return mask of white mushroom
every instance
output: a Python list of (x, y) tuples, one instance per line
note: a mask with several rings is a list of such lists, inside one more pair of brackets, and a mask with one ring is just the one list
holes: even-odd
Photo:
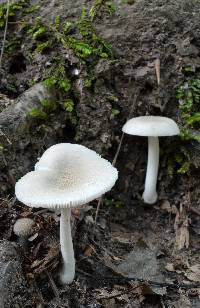
[(13, 232), (19, 237), (19, 241), (22, 246), (24, 247), (26, 246), (26, 242), (29, 236), (31, 236), (34, 230), (33, 229), (33, 228), (35, 224), (34, 220), (29, 218), (19, 218), (15, 223), (13, 227)]
[(159, 161), (159, 142), (158, 137), (163, 136), (171, 136), (176, 135), (180, 133), (179, 129), (176, 123), (172, 119), (164, 117), (154, 116), (143, 116), (130, 119), (122, 128), (123, 132), (131, 135), (144, 136), (148, 136), (148, 159), (146, 176), (144, 193), (143, 194), (143, 198), (145, 203), (151, 204), (155, 203), (157, 199), (157, 195), (156, 188), (158, 171)]
[(61, 208), (60, 231), (60, 240), (64, 266), (61, 276), (62, 283), (72, 283), (75, 273), (75, 264), (70, 223), (71, 208), (83, 205), (99, 197), (103, 194), (111, 189), (115, 183), (118, 177), (118, 172), (108, 161), (102, 158), (95, 152), (81, 145), (66, 143), (51, 146), (43, 155), (35, 167), (35, 171), (30, 172), (23, 177), (16, 183), (15, 191), (18, 199), (25, 204), (31, 207)]

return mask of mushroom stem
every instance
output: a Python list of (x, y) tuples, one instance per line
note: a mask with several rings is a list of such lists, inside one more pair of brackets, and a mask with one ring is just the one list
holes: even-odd
[(61, 251), (63, 259), (63, 268), (60, 277), (62, 283), (67, 284), (71, 283), (73, 281), (75, 274), (75, 263), (73, 246), (71, 232), (70, 219), (71, 215), (71, 211), (70, 207), (65, 209), (61, 209), (60, 228), (60, 239)]
[(157, 195), (156, 188), (158, 171), (159, 161), (159, 141), (158, 137), (148, 137), (148, 159), (146, 176), (145, 183), (145, 189), (143, 194), (143, 198), (145, 203), (151, 204), (155, 203), (157, 199)]

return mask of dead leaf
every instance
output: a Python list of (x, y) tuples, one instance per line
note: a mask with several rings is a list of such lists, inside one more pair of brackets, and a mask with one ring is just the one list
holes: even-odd
[(200, 282), (200, 264), (196, 264), (194, 265), (190, 267), (189, 266), (189, 271), (186, 272), (185, 275), (187, 278), (188, 279), (191, 281), (198, 282)]
[(119, 257), (115, 256), (112, 256), (112, 259), (115, 261), (122, 261), (123, 259)]
[(157, 80), (157, 84), (160, 85), (160, 60), (161, 59), (157, 58), (154, 63), (155, 65), (156, 76)]
[(184, 248), (184, 247), (188, 248), (189, 246), (189, 228), (188, 230), (189, 225), (189, 221), (186, 209), (181, 204), (180, 209), (176, 214), (174, 225), (174, 229), (176, 233), (176, 239), (175, 241), (174, 250), (180, 250)]
[(95, 252), (95, 248), (91, 245), (87, 245), (84, 251), (84, 255), (88, 257), (89, 257)]
[(31, 213), (32, 215), (31, 211), (32, 213), (32, 208), (28, 209), (26, 209), (28, 210), (23, 212), (19, 215), (24, 218), (25, 218), (29, 216)]
[(35, 260), (31, 265), (31, 267), (32, 269), (37, 267), (44, 261), (42, 260)]
[(32, 268), (34, 273), (40, 274), (41, 273), (51, 266), (54, 267), (56, 263), (57, 265), (58, 260), (56, 260), (57, 255), (58, 257), (59, 252), (58, 245), (50, 247), (50, 248), (46, 256), (41, 260), (36, 260), (32, 263), (31, 268)]
[(180, 296), (180, 298), (178, 302), (177, 302), (175, 307), (180, 308), (192, 308), (192, 306), (190, 300), (186, 295), (181, 293)]
[(200, 275), (190, 272), (191, 273), (186, 273), (185, 275), (187, 278), (188, 279), (191, 281), (196, 282), (200, 282)]
[(194, 265), (189, 267), (189, 268), (192, 272), (200, 274), (200, 264), (196, 264)]
[(167, 263), (165, 267), (166, 270), (170, 272), (174, 272), (175, 271), (174, 266), (174, 264), (172, 263)]
[(96, 298), (97, 300), (102, 299), (109, 299), (111, 297), (116, 297), (121, 295), (121, 291), (115, 290), (115, 289), (111, 291), (111, 292), (106, 289), (98, 289), (97, 292), (98, 290), (100, 294), (96, 296)]
[(81, 209), (79, 208), (74, 208), (76, 209), (72, 209), (72, 213), (78, 220), (80, 218), (81, 214)]
[(172, 209), (169, 201), (168, 200), (165, 200), (161, 203), (160, 207), (161, 209), (168, 212), (169, 213), (173, 212), (172, 211)]
[(106, 299), (102, 300), (103, 307), (107, 308), (111, 308), (115, 307), (115, 299), (113, 298), (109, 299)]
[(131, 236), (132, 238), (131, 234), (127, 233), (128, 234), (124, 234), (121, 236), (122, 235), (118, 236), (113, 236), (113, 239), (118, 242), (123, 244), (127, 244), (131, 242)]
[(94, 220), (92, 216), (90, 215), (86, 216), (84, 219), (86, 224), (94, 224)]
[(188, 222), (188, 218), (186, 218), (182, 225), (180, 229), (180, 234), (179, 238), (178, 249), (180, 250), (185, 247), (188, 248), (189, 246), (189, 237)]
[(172, 205), (172, 214), (176, 215), (178, 211), (177, 207), (174, 205)]

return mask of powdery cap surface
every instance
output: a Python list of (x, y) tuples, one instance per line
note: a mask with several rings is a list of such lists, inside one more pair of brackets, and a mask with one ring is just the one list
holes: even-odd
[(33, 232), (33, 227), (35, 224), (34, 220), (33, 220), (29, 218), (21, 218), (17, 220), (14, 225), (13, 230), (16, 235), (22, 237), (26, 237), (30, 236)]
[(150, 136), (154, 137), (165, 136), (169, 136), (178, 135), (180, 132), (178, 127), (176, 123), (171, 119), (166, 117), (152, 116), (140, 116), (142, 117), (138, 117), (130, 119), (122, 128), (123, 132), (131, 135), (144, 136)]
[(53, 146), (46, 150), (35, 167), (35, 171), (30, 172), (23, 177), (16, 183), (15, 190), (16, 196), (20, 201), (29, 206), (34, 207), (59, 208), (80, 206), (99, 197), (103, 194), (111, 189), (115, 183), (118, 177), (117, 169), (112, 166), (111, 163), (104, 159), (95, 152), (81, 145), (66, 143), (62, 143)]

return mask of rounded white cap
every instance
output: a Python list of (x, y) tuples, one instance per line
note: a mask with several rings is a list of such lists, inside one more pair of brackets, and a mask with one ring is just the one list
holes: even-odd
[(33, 227), (35, 224), (34, 220), (29, 218), (19, 218), (15, 223), (13, 227), (13, 230), (16, 235), (20, 237), (29, 237), (33, 232)]
[(112, 188), (118, 177), (118, 171), (110, 163), (95, 152), (81, 145), (66, 143), (62, 143), (53, 146), (46, 150), (35, 167), (35, 171), (30, 172), (20, 179), (16, 184), (15, 189), (16, 197), (25, 204), (31, 207), (60, 208), (80, 206), (97, 198)]
[(139, 117), (133, 118), (127, 121), (127, 123), (123, 126), (122, 130), (123, 132), (131, 135), (144, 136), (150, 136), (154, 137), (165, 136), (170, 136), (177, 135), (181, 132), (180, 131), (176, 123), (171, 119), (166, 117), (154, 116), (141, 116)]

